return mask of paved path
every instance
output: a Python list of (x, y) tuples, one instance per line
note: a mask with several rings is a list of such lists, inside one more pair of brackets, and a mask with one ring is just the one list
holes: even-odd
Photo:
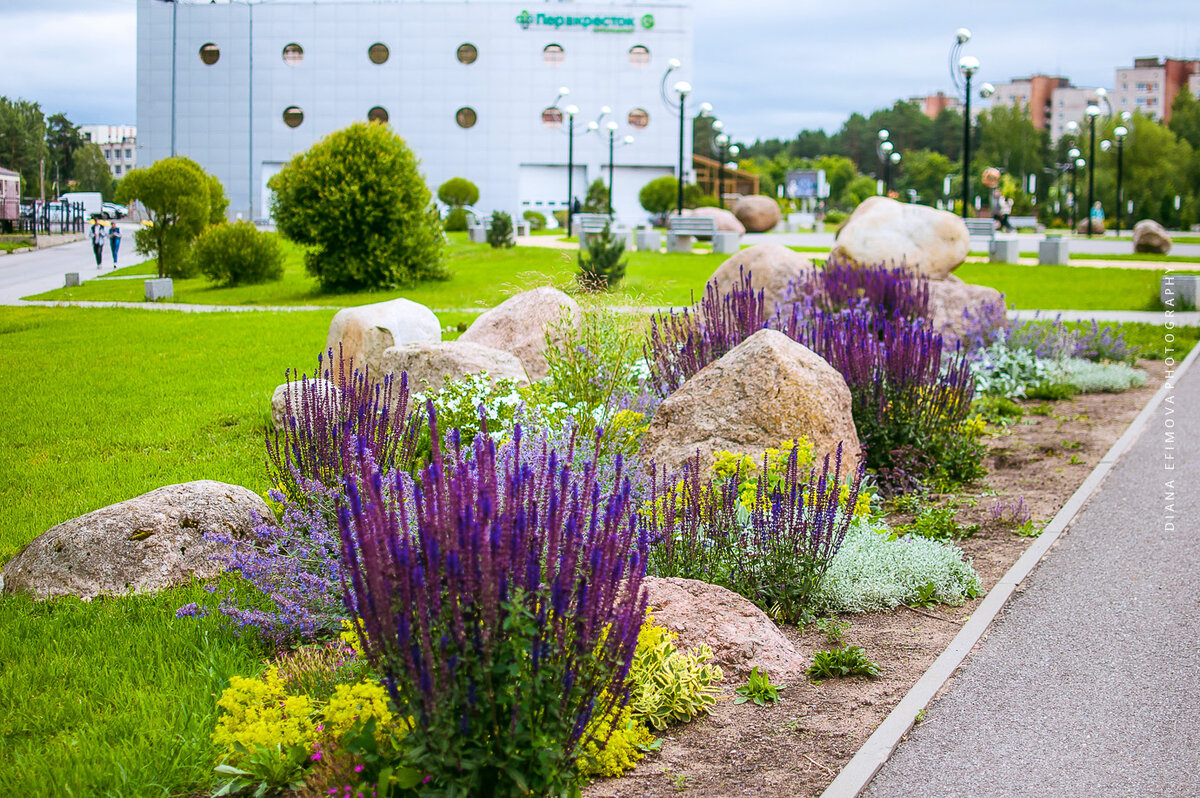
[(1200, 509), (1200, 368), (1191, 368), (1054, 549), (1028, 579), (942, 695), (882, 769), (864, 795), (877, 798), (916, 796), (1110, 798), (1141, 796), (1200, 797), (1200, 538), (1197, 521)]

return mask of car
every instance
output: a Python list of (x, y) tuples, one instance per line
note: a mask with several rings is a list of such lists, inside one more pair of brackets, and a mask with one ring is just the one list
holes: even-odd
[(119, 219), (127, 216), (127, 209), (123, 206), (113, 203), (104, 202), (101, 207), (101, 215), (106, 219)]

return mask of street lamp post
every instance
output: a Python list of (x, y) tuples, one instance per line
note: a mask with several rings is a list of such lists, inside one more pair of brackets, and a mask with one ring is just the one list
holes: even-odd
[(568, 118), (568, 184), (567, 217), (567, 228), (566, 235), (572, 235), (572, 222), (574, 201), (573, 186), (573, 144), (576, 116), (579, 111), (578, 107), (572, 104), (563, 108)]
[(1076, 177), (1078, 169), (1086, 166), (1086, 161), (1080, 155), (1080, 150), (1073, 148), (1068, 151), (1068, 156), (1072, 158), (1071, 165), (1071, 224), (1070, 224), (1072, 232), (1075, 232), (1077, 221), (1077, 208)]
[(680, 81), (674, 84), (673, 88), (679, 97), (679, 124), (678, 157), (677, 204), (677, 215), (682, 216), (684, 197), (684, 141), (686, 114), (686, 99), (692, 88), (690, 84), (684, 81)]
[(1117, 143), (1117, 180), (1115, 224), (1116, 235), (1120, 236), (1123, 202), (1122, 186), (1123, 174), (1123, 145), (1125, 138), (1128, 134), (1128, 128), (1123, 125), (1119, 125), (1113, 130)]
[[(608, 215), (611, 223), (614, 214), (613, 207), (613, 192), (614, 158), (616, 132), (619, 126), (616, 121), (609, 121), (606, 126), (609, 132), (609, 157), (608, 170), (609, 174), (608, 189)], [(634, 137), (630, 135), (626, 135), (623, 140), (622, 146), (626, 146), (631, 145), (634, 141)]]
[[(898, 167), (901, 160), (901, 154), (898, 152), (892, 152), (889, 158), (890, 163)], [(885, 187), (885, 195), (890, 194), (891, 188), (891, 169), (888, 170), (888, 175)]]
[(1088, 179), (1088, 202), (1086, 210), (1087, 216), (1087, 237), (1091, 237), (1093, 232), (1092, 211), (1094, 200), (1095, 140), (1095, 121), (1101, 112), (1099, 106), (1090, 103), (1085, 110), (1088, 118), (1090, 133)]
[(980, 65), (978, 59), (972, 56), (965, 56), (960, 59), (959, 68), (965, 80), (965, 102), (963, 148), (963, 185), (962, 189), (963, 217), (967, 219), (970, 190), (970, 167), (971, 155), (970, 151), (971, 97), (971, 81), (973, 76), (978, 70)]
[(890, 135), (890, 131), (886, 129), (879, 129), (877, 136), (877, 144), (876, 151), (877, 157), (883, 169), (883, 178), (882, 182), (883, 188), (882, 194), (886, 197), (890, 182), (889, 172), (890, 166), (890, 155), (892, 154), (894, 147), (893, 143), (889, 140)]

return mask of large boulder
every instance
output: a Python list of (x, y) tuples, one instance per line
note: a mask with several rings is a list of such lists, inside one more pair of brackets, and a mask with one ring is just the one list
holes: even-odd
[[(718, 232), (733, 232), (740, 235), (746, 233), (746, 228), (731, 211), (715, 207), (700, 207), (693, 209), (686, 209), (682, 212), (684, 217), (712, 218), (716, 220)], [(671, 216), (676, 216), (676, 212), (672, 212)]]
[[(1097, 235), (1105, 233), (1105, 226), (1104, 221), (1097, 219), (1091, 219), (1091, 234)], [(1085, 217), (1076, 224), (1076, 233), (1085, 235), (1089, 232), (1088, 227), (1088, 218)]]
[(1172, 240), (1164, 227), (1155, 221), (1147, 219), (1137, 222), (1133, 228), (1132, 237), (1135, 252), (1165, 254), (1169, 253), (1172, 245)]
[(719, 293), (726, 293), (741, 282), (741, 268), (750, 273), (753, 289), (764, 291), (764, 303), (769, 312), (786, 297), (789, 281), (807, 276), (814, 268), (811, 261), (797, 252), (777, 244), (759, 244), (738, 251), (718, 267), (709, 279), (710, 283), (715, 282)]
[(777, 201), (771, 197), (760, 195), (750, 195), (740, 199), (734, 204), (732, 212), (748, 232), (765, 232), (774, 228), (781, 220), (781, 212)]
[(389, 348), (382, 355), (382, 374), (392, 374), (398, 380), (401, 372), (407, 372), (409, 388), (416, 391), (440, 390), (447, 381), (474, 374), (486, 373), (492, 382), (502, 379), (511, 379), (522, 383), (529, 382), (519, 358), (512, 353), (481, 344), (459, 341), (409, 343)]
[(210, 579), (224, 568), (216, 556), (228, 551), (227, 545), (205, 540), (208, 533), (241, 538), (250, 534), (256, 519), (271, 515), (263, 499), (245, 487), (205, 480), (162, 487), (137, 497), (64, 522), (41, 534), (0, 570), (4, 593), (26, 592), (41, 600), (70, 594), (88, 600), (98, 596), (153, 592), (197, 578)]
[(459, 341), (479, 344), (512, 353), (517, 356), (530, 380), (542, 379), (548, 372), (546, 335), (551, 334), (553, 345), (561, 344), (566, 333), (560, 321), (575, 329), (581, 329), (582, 315), (578, 303), (560, 290), (550, 287), (540, 287), (514, 296), (497, 306), (485, 312), (460, 336)]
[(953, 274), (943, 280), (929, 282), (929, 306), (933, 328), (942, 334), (949, 346), (961, 340), (970, 325), (977, 327), (985, 322), (995, 326), (1003, 322), (1006, 312), (1004, 295), (994, 288), (966, 283)]
[(271, 401), (273, 425), (278, 429), (282, 428), (290, 406), (291, 414), (302, 415), (302, 404), (306, 393), (311, 392), (323, 403), (328, 403), (335, 408), (341, 404), (341, 392), (337, 385), (328, 380), (319, 378), (303, 378), (279, 385), (273, 393)]
[(726, 588), (691, 579), (647, 577), (644, 581), (648, 596), (648, 604), (656, 623), (678, 634), (676, 646), (682, 650), (706, 644), (714, 651), (713, 663), (719, 665), (727, 676), (746, 677), (754, 666), (765, 669), (772, 678), (801, 673), (809, 664), (765, 613), (746, 599)]
[(964, 262), (969, 250), (969, 238), (967, 229), (961, 218), (951, 213), (919, 205), (903, 203), (884, 197), (871, 197), (859, 204), (839, 232), (830, 254), (832, 258), (844, 259), (862, 266), (878, 264), (904, 265), (935, 280), (943, 279)]
[(839, 443), (844, 443), (843, 474), (857, 465), (861, 450), (851, 411), (851, 396), (843, 376), (817, 354), (776, 330), (760, 330), (715, 362), (701, 370), (665, 400), (655, 414), (643, 441), (642, 462), (673, 470), (681, 467), (700, 451), (702, 462), (709, 463), (713, 452), (728, 450), (759, 458), (765, 450), (806, 435), (819, 456), (835, 453)]
[(356, 368), (361, 369), (365, 365), (372, 374), (379, 370), (383, 351), (395, 345), (418, 341), (441, 341), (441, 327), (436, 315), (427, 307), (407, 299), (401, 299), (342, 309), (336, 313), (330, 325), (326, 345), (327, 350), (332, 349), (334, 358), (338, 357), (340, 343), (342, 356), (347, 360), (352, 358)]

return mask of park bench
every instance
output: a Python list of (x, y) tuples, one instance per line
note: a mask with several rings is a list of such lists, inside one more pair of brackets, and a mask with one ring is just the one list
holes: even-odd
[(691, 252), (694, 238), (711, 238), (714, 252), (729, 254), (738, 251), (740, 237), (737, 233), (718, 231), (716, 220), (708, 217), (673, 217), (668, 220), (667, 252)]
[(624, 239), (627, 251), (633, 251), (635, 242), (633, 231), (618, 224), (605, 214), (576, 214), (572, 220), (572, 226), (577, 232), (579, 249), (587, 249), (593, 236), (601, 235), (605, 229), (610, 227), (611, 237)]
[(1009, 221), (1009, 225), (1015, 229), (1033, 229), (1037, 232), (1043, 232), (1043, 227), (1038, 222), (1036, 216), (1010, 216)]
[(995, 220), (989, 218), (969, 218), (963, 219), (968, 231), (969, 238), (973, 239), (978, 238), (982, 238), (987, 240), (989, 244), (994, 237), (996, 230)]
[[(468, 240), (472, 243), (487, 243), (486, 235), (492, 224), (492, 215), (484, 217), (475, 217), (476, 220), (468, 224)], [(529, 222), (516, 216), (511, 216), (514, 236), (525, 236), (530, 234)]]
[(571, 234), (576, 237), (582, 237), (585, 232), (600, 232), (611, 222), (610, 218), (607, 214), (589, 213), (584, 213), (574, 213), (571, 218)]

